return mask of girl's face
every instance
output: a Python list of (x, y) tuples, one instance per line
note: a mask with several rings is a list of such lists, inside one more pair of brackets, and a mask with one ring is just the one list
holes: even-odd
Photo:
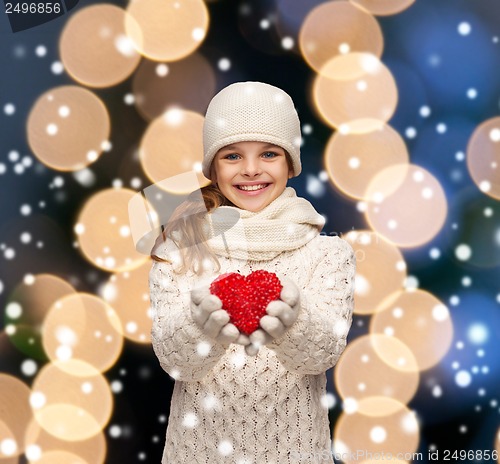
[[(225, 197), (239, 208), (254, 212), (258, 212), (267, 206), (283, 192), (289, 178), (293, 177), (293, 171), (289, 166), (284, 148), (272, 144), (252, 141), (253, 142), (240, 142), (229, 145), (219, 150), (215, 156), (213, 163), (213, 181), (217, 183), (220, 190)], [(238, 186), (247, 186), (252, 185), (254, 190), (242, 190)]]

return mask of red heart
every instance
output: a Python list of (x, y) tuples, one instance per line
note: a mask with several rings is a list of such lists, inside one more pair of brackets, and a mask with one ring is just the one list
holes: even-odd
[(266, 308), (270, 301), (279, 299), (282, 287), (281, 283), (276, 274), (263, 270), (257, 270), (246, 276), (236, 273), (228, 273), (220, 275), (214, 280), (210, 286), (210, 292), (220, 298), (224, 309), (229, 313), (231, 322), (243, 333), (248, 335), (255, 331), (259, 326), (260, 320), (266, 313)]

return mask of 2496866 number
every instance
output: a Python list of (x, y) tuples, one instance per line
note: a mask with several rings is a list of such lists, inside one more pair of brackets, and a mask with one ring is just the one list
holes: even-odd
[(17, 14), (21, 13), (28, 14), (41, 14), (48, 13), (46, 14), (56, 13), (56, 14), (61, 12), (61, 3), (57, 2), (42, 2), (34, 3), (18, 2), (14, 3), (8, 2), (10, 3), (5, 3), (5, 14)]
[(498, 450), (459, 450), (461, 451), (455, 450), (456, 451), (443, 450), (443, 460), (448, 461), (452, 460), (455, 461), (462, 461), (466, 460), (471, 461), (485, 461), (492, 460), (497, 461), (498, 457)]

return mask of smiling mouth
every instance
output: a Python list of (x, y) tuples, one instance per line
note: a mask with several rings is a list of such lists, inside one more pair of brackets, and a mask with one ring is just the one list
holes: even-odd
[(261, 190), (269, 186), (271, 184), (267, 183), (262, 183), (264, 184), (260, 184), (252, 186), (247, 186), (235, 185), (236, 188), (242, 191), (256, 191)]

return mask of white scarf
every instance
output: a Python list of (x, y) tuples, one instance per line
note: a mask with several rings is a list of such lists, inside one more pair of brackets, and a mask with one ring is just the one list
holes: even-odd
[(272, 259), (282, 252), (296, 249), (306, 244), (320, 233), (325, 223), (325, 219), (317, 212), (309, 201), (296, 195), (296, 191), (291, 187), (286, 187), (282, 194), (259, 212), (253, 212), (229, 206), (222, 206), (206, 214), (209, 230), (207, 243), (217, 255), (243, 260), (264, 261)]

